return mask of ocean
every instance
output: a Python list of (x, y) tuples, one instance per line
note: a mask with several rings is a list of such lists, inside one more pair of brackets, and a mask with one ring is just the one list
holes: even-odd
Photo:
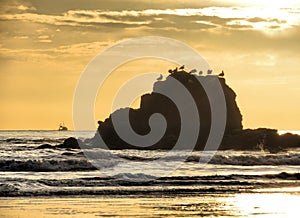
[[(62, 143), (64, 139), (77, 135), (72, 131), (0, 131), (0, 217), (97, 217), (102, 216), (125, 217), (192, 217), (196, 216), (209, 217), (296, 217), (300, 212), (300, 149), (296, 149), (279, 152), (275, 154), (262, 151), (217, 151), (208, 163), (198, 161), (200, 157), (210, 156), (212, 152), (192, 152), (183, 163), (181, 158), (185, 151), (172, 151), (167, 158), (159, 160), (167, 151), (151, 151), (125, 150), (111, 151), (98, 149), (86, 151), (98, 156), (98, 160), (102, 163), (101, 168), (95, 167), (92, 162), (85, 157), (85, 153), (77, 149), (36, 149), (40, 144), (47, 144), (56, 145)], [(95, 135), (93, 131), (80, 132), (84, 138), (89, 138)]]

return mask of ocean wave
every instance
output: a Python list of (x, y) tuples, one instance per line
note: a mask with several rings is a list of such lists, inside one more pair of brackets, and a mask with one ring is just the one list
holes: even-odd
[(148, 175), (140, 173), (135, 174), (129, 173), (122, 173), (120, 174), (114, 175), (113, 178), (114, 178), (121, 181), (125, 181), (138, 182), (149, 181), (157, 179), (157, 177), (150, 175)]
[[(61, 187), (77, 187), (84, 186), (88, 187), (107, 186), (151, 186), (161, 186), (170, 185), (174, 186), (191, 185), (218, 185), (216, 186), (225, 185), (251, 185), (254, 181), (256, 184), (264, 182), (261, 180), (265, 180), (269, 184), (273, 182), (277, 184), (279, 180), (287, 180), (300, 181), (300, 173), (292, 173), (280, 172), (282, 173), (274, 174), (250, 175), (238, 174), (222, 175), (200, 176), (171, 176), (157, 177), (150, 175), (139, 173), (136, 174), (132, 173), (121, 173), (111, 176), (106, 176), (104, 173), (102, 176), (92, 177), (85, 177), (73, 179), (42, 179), (34, 180), (21, 178), (12, 180), (15, 182), (19, 182), (23, 184), (29, 184), (31, 185), (35, 182), (48, 186)], [(272, 180), (271, 182), (268, 180)]]
[[(66, 151), (62, 150), (53, 156), (53, 154), (45, 151), (41, 151), (40, 155), (36, 154), (36, 157), (40, 156), (41, 158), (32, 159), (12, 158), (0, 160), (0, 171), (80, 171), (93, 170), (113, 167), (121, 163), (124, 164), (138, 164), (141, 162), (151, 165), (151, 161), (158, 160), (157, 162), (162, 164), (166, 163), (169, 166), (173, 164), (178, 164), (178, 161), (183, 161), (182, 156), (174, 155), (159, 160), (157, 158), (147, 154), (129, 155), (123, 154), (117, 158), (118, 154), (112, 154), (108, 151), (85, 151), (84, 153), (71, 150)], [(281, 154), (259, 155), (255, 154), (239, 155), (224, 155), (217, 154), (210, 159), (209, 164), (218, 165), (250, 166), (282, 166), (286, 165), (295, 166), (300, 166), (300, 154), (296, 153), (291, 154)], [(204, 164), (208, 157), (209, 156), (194, 155), (187, 157), (185, 161), (187, 162)], [(124, 177), (131, 175), (124, 174)]]
[(81, 196), (85, 195), (100, 196), (129, 196), (142, 197), (146, 196), (151, 197), (151, 196), (155, 197), (164, 196), (195, 195), (213, 193), (219, 193), (217, 194), (226, 193), (234, 193), (239, 192), (238, 188), (235, 189), (231, 187), (227, 188), (220, 189), (211, 187), (182, 187), (174, 188), (170, 189), (166, 187), (165, 188), (157, 187), (153, 189), (135, 188), (119, 187), (118, 189), (114, 188), (108, 189), (103, 189), (92, 187), (81, 187), (80, 189), (76, 188), (64, 188), (42, 189), (23, 190), (9, 191), (10, 192), (0, 190), (0, 197), (11, 197), (30, 196), (28, 197), (37, 196)]
[(36, 171), (40, 172), (47, 171), (76, 171), (95, 170), (96, 168), (90, 163), (87, 160), (83, 159), (73, 159), (61, 160), (52, 159), (48, 160), (0, 160), (0, 171)]
[[(218, 155), (218, 154), (211, 157), (207, 155), (192, 155), (186, 158), (185, 162), (193, 162), (206, 163), (207, 159), (209, 164), (222, 165), (235, 165), (246, 166), (269, 165), (300, 165), (300, 154), (281, 154), (259, 155), (254, 155), (250, 154), (244, 155)], [(128, 156), (124, 155), (118, 155), (122, 158), (131, 161), (151, 161), (158, 160), (158, 157), (148, 157), (129, 155)], [(163, 161), (173, 161), (184, 160), (183, 156), (178, 155), (169, 156), (161, 159)]]
[[(118, 174), (114, 176), (104, 177), (88, 177), (69, 179), (46, 179), (46, 178), (34, 180), (35, 179), (16, 178), (12, 179), (4, 178), (0, 178), (0, 196), (49, 196), (53, 195), (57, 196), (64, 195), (66, 196), (71, 195), (133, 195), (140, 196), (146, 195), (150, 196), (165, 195), (195, 195), (203, 193), (230, 193), (254, 191), (257, 187), (264, 188), (283, 187), (300, 185), (300, 173), (288, 173), (282, 172), (282, 173), (270, 175), (226, 175), (204, 176), (179, 176), (155, 177), (144, 174)], [(142, 178), (153, 179), (150, 181), (141, 181)], [(128, 181), (128, 178), (135, 180)]]
[(50, 143), (54, 143), (58, 144), (63, 142), (64, 140), (64, 138), (53, 139), (47, 138), (31, 139), (13, 138), (5, 138), (7, 139), (2, 139), (1, 138), (0, 143), (15, 144), (37, 144)]
[(271, 155), (264, 155), (260, 156), (250, 155), (232, 156), (228, 156), (216, 155), (211, 159), (209, 163), (214, 164), (238, 165), (246, 166), (267, 165), (300, 165), (300, 154), (283, 154), (279, 155), (273, 154)]

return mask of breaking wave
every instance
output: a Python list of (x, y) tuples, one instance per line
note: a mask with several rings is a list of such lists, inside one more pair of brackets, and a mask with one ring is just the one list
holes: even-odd
[[(163, 177), (159, 178), (144, 174), (136, 174), (124, 173), (109, 177), (88, 177), (72, 179), (46, 179), (46, 178), (35, 180), (22, 178), (16, 179), (10, 179), (0, 178), (0, 196), (51, 196), (97, 195), (130, 195), (141, 196), (182, 195), (197, 195), (203, 193), (234, 193), (242, 191), (245, 192), (254, 192), (256, 187), (265, 188), (273, 187), (278, 188), (282, 186), (291, 186), (299, 185), (300, 179), (300, 173), (288, 173), (282, 172), (282, 173), (270, 175), (232, 175), (198, 176), (177, 176)], [(147, 179), (143, 182), (141, 178)], [(130, 183), (128, 180), (130, 177)]]
[[(211, 164), (216, 164), (237, 165), (246, 166), (267, 165), (300, 165), (300, 155), (298, 154), (284, 154), (278, 155), (274, 154), (276, 155), (267, 155), (261, 156), (249, 155), (233, 156), (229, 156), (215, 155), (210, 161)], [(197, 160), (197, 158), (195, 159), (191, 158), (192, 162)]]
[(95, 170), (96, 168), (86, 160), (82, 159), (77, 159), (57, 160), (53, 160), (49, 159), (51, 160), (0, 160), (0, 171), (36, 171), (40, 172), (49, 171), (78, 171)]
[(38, 144), (49, 143), (58, 144), (63, 142), (64, 140), (64, 138), (53, 139), (47, 138), (32, 139), (24, 138), (16, 138), (12, 137), (14, 138), (10, 138), (2, 139), (0, 140), (0, 144), (4, 143), (11, 144)]
[[(82, 154), (81, 152), (77, 153), (69, 151), (62, 153), (62, 158), (51, 159), (21, 160), (23, 159), (15, 160), (0, 160), (0, 171), (77, 171), (96, 170), (97, 168), (92, 165), (93, 160), (88, 161)], [(289, 154), (275, 155), (270, 155), (261, 156), (249, 155), (237, 155), (233, 156), (221, 155), (216, 155), (210, 160), (209, 164), (220, 165), (250, 166), (255, 166), (264, 165), (269, 166), (273, 165), (277, 166), (282, 165), (287, 165), (296, 166), (300, 165), (300, 154)], [(106, 151), (107, 152), (95, 152), (95, 155), (90, 151), (90, 158), (94, 155), (97, 162), (97, 167), (112, 167), (116, 165), (120, 162), (120, 159), (114, 159), (110, 153)], [(137, 155), (131, 155), (127, 156), (123, 155), (121, 157), (124, 161), (135, 162), (149, 162), (151, 165), (151, 161), (156, 159), (156, 158)], [(187, 158), (186, 162), (200, 163), (204, 163), (200, 157), (201, 156), (193, 155)], [(181, 159), (177, 155), (162, 159), (162, 162), (172, 163)]]
[[(300, 154), (281, 154), (259, 155), (253, 155), (249, 154), (247, 155), (215, 155), (210, 159), (209, 164), (224, 165), (234, 165), (247, 166), (268, 165), (300, 165)], [(128, 160), (135, 161), (150, 161), (158, 158), (136, 156), (130, 155), (131, 156), (119, 155), (121, 157)], [(208, 156), (202, 155), (204, 156), (198, 155), (193, 155), (187, 158), (186, 162), (193, 162), (206, 163)], [(175, 161), (180, 160), (179, 156), (174, 155), (163, 159), (165, 161)]]

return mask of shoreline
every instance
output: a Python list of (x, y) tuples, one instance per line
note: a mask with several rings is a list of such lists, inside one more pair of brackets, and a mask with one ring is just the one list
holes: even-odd
[[(258, 217), (268, 215), (275, 217), (279, 217), (299, 214), (300, 208), (296, 206), (300, 199), (300, 193), (296, 194), (282, 193), (234, 193), (232, 194), (207, 194), (195, 196), (179, 196), (175, 197), (159, 196), (153, 198), (146, 196), (135, 198), (135, 196), (94, 196), (60, 197), (22, 197), (6, 198), (0, 197), (0, 216), (11, 218), (18, 217), (24, 218), (29, 217), (33, 218), (46, 216), (47, 217), (105, 217), (109, 216), (116, 217), (158, 217), (167, 216), (171, 217), (214, 216), (236, 217), (256, 215)], [(257, 202), (257, 197), (263, 200)]]

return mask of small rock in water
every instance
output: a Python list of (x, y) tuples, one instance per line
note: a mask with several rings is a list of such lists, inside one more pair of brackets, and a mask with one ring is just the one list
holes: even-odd
[(65, 139), (63, 143), (64, 144), (61, 144), (55, 147), (62, 148), (67, 148), (76, 149), (80, 149), (80, 147), (78, 141), (77, 142), (76, 138), (72, 137)]
[(55, 147), (49, 144), (43, 144), (39, 146), (35, 149), (51, 149), (55, 148)]

